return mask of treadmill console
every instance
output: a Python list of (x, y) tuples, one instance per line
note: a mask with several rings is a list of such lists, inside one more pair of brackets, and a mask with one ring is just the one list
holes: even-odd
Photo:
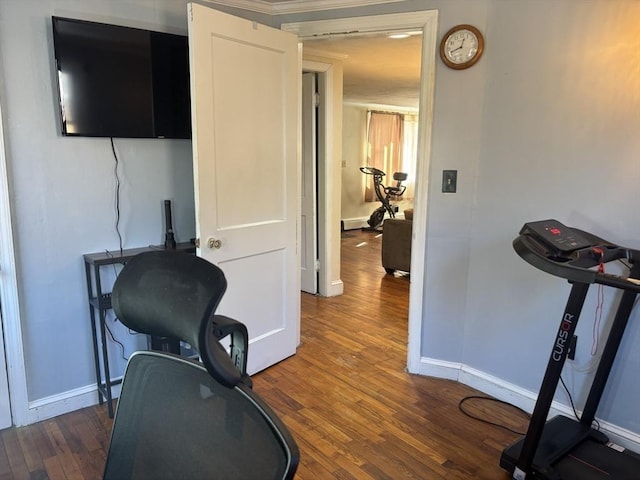
[(635, 273), (636, 277), (630, 278), (600, 271), (600, 266), (613, 261), (623, 260), (628, 267), (636, 263), (640, 263), (640, 251), (624, 247), (614, 244), (583, 230), (568, 227), (556, 220), (549, 219), (525, 223), (518, 236), (513, 242), (514, 249), (521, 258), (538, 269), (573, 282), (584, 283), (597, 283), (640, 293), (640, 272)]
[(528, 235), (538, 240), (551, 250), (563, 253), (567, 253), (592, 246), (592, 243), (577, 232), (556, 220), (548, 220), (526, 223), (520, 231), (520, 235)]

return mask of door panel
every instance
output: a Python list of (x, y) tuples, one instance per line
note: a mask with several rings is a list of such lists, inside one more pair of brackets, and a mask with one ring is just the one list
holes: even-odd
[[(300, 188), (299, 148), (300, 70), (297, 36), (195, 4), (189, 4), (189, 34), (196, 217), (196, 233), (200, 241), (199, 255), (221, 267), (227, 277), (228, 289), (217, 311), (247, 324), (250, 336), (249, 373), (254, 373), (295, 353), (299, 338), (300, 289), (297, 244), (298, 201)], [(209, 238), (219, 242), (209, 249)]]

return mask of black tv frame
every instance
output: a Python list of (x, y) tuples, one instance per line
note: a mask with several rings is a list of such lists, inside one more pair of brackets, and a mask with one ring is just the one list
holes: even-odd
[(66, 136), (140, 138), (191, 138), (191, 125), (188, 54), (188, 42), (186, 36), (90, 21), (52, 16), (52, 23), (60, 124), (62, 134)]

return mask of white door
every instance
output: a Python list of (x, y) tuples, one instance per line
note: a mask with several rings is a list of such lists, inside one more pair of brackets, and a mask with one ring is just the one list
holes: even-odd
[(0, 317), (0, 429), (9, 428), (12, 424), (11, 411), (10, 404), (8, 382), (6, 366), (5, 352), (2, 331), (2, 320)]
[(196, 235), (200, 240), (199, 255), (219, 266), (224, 271), (229, 286), (217, 312), (246, 323), (250, 337), (248, 372), (252, 374), (295, 353), (299, 341), (300, 307), (299, 261), (297, 251), (300, 185), (300, 100), (301, 68), (296, 35), (278, 30), (196, 4), (188, 4), (196, 223)]
[(317, 206), (316, 157), (316, 112), (317, 106), (316, 97), (316, 73), (304, 73), (302, 77), (302, 180), (301, 203), (301, 287), (302, 291), (313, 294), (318, 292), (318, 276), (317, 261), (318, 257), (317, 242), (317, 221), (316, 210)]

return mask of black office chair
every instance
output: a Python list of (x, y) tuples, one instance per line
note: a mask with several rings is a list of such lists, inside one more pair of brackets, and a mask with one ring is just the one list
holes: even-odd
[[(201, 258), (174, 251), (159, 251), (140, 254), (128, 262), (117, 278), (112, 293), (112, 306), (121, 322), (133, 330), (158, 337), (166, 337), (187, 342), (198, 352), (202, 363), (167, 352), (150, 351), (136, 352), (129, 359), (121, 389), (103, 478), (111, 480), (138, 479), (290, 479), (294, 477), (299, 458), (297, 445), (284, 425), (275, 414), (251, 389), (251, 379), (246, 373), (248, 338), (246, 327), (237, 321), (214, 313), (226, 289), (226, 281), (221, 269)], [(230, 355), (219, 340), (231, 336)]]

